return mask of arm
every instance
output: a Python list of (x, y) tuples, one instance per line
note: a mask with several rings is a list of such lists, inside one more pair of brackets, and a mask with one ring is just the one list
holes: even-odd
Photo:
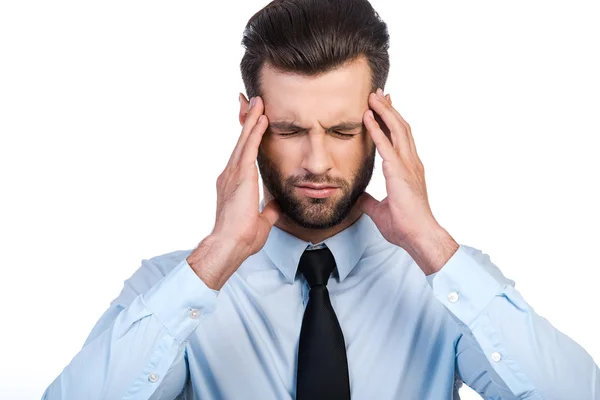
[[(592, 359), (579, 345), (556, 329), (546, 320), (535, 313), (514, 288), (514, 282), (506, 279), (488, 257), (477, 250), (458, 245), (439, 224), (433, 215), (428, 198), (423, 164), (418, 156), (410, 125), (392, 105), (391, 99), (380, 87), (376, 93), (369, 94), (369, 109), (363, 114), (363, 121), (383, 161), (382, 168), (386, 183), (387, 197), (380, 202), (364, 191), (357, 201), (358, 208), (369, 216), (387, 241), (405, 249), (426, 275), (432, 287), (434, 294), (465, 332), (457, 342), (457, 367), (464, 380), (489, 398), (572, 399), (582, 400), (600, 398), (599, 370)], [(503, 388), (508, 388), (507, 396), (497, 396)], [(469, 346), (467, 334), (471, 334), (475, 344)], [(475, 357), (478, 346), (483, 357)]]
[(281, 210), (276, 201), (270, 200), (259, 213), (259, 189), (256, 162), (259, 147), (268, 123), (261, 97), (254, 97), (249, 108), (247, 101), (241, 101), (240, 118), (243, 123), (241, 135), (226, 167), (217, 180), (217, 208), (215, 225), (211, 233), (186, 259), (179, 261), (172, 271), (165, 273), (157, 263), (145, 260), (141, 268), (125, 285), (123, 291), (97, 323), (82, 349), (43, 394), (43, 400), (74, 399), (126, 399), (173, 398), (182, 391), (187, 371), (184, 354), (187, 338), (215, 309), (218, 291), (248, 257), (256, 253), (264, 246), (273, 225), (279, 218)]
[(463, 381), (487, 399), (570, 399), (587, 400), (600, 399), (600, 370), (591, 357), (581, 346), (555, 328), (544, 318), (537, 314), (514, 287), (515, 282), (504, 277), (496, 265), (491, 262), (489, 256), (476, 249), (461, 245), (439, 271), (426, 277), (436, 298), (444, 305), (463, 332), (456, 344), (456, 368)]
[[(184, 358), (187, 337), (214, 311), (218, 292), (210, 288), (201, 280), (185, 258), (186, 252), (175, 252), (142, 261), (142, 265), (125, 283), (122, 291), (95, 325), (81, 350), (44, 392), (42, 400), (76, 399), (149, 399), (153, 394), (166, 398), (173, 398), (182, 391), (188, 373)], [(197, 258), (201, 258), (200, 247), (192, 253)], [(215, 258), (209, 256), (204, 260), (215, 262)], [(218, 259), (227, 260), (218, 255)]]

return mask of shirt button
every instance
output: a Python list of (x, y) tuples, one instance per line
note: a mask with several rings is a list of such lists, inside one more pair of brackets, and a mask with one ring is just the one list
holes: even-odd
[(456, 292), (451, 292), (448, 296), (448, 301), (452, 303), (456, 303), (458, 301), (459, 297), (458, 293)]
[(494, 362), (498, 362), (502, 359), (502, 355), (498, 352), (494, 352), (493, 354), (492, 352), (492, 359)]
[(153, 372), (148, 375), (148, 380), (152, 383), (154, 383), (158, 381), (159, 379), (159, 375)]
[(200, 313), (201, 312), (197, 309), (192, 309), (189, 314), (189, 317), (193, 319), (197, 319), (199, 317)]

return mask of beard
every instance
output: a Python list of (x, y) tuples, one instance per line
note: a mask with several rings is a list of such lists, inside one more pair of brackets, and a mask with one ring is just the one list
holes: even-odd
[[(371, 179), (374, 167), (376, 148), (374, 145), (371, 152), (360, 164), (350, 183), (342, 178), (331, 179), (325, 175), (320, 176), (309, 173), (302, 176), (291, 176), (284, 178), (276, 164), (265, 155), (259, 146), (257, 161), (263, 183), (280, 206), (283, 213), (299, 226), (311, 229), (325, 229), (336, 226), (348, 216), (356, 202), (365, 190)], [(342, 192), (341, 197), (336, 193), (326, 198), (313, 198), (302, 195), (294, 195), (297, 190), (295, 185), (308, 183), (319, 184), (330, 184), (339, 188)]]

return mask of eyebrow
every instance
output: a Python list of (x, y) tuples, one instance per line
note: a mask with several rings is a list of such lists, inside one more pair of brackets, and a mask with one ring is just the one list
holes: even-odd
[[(307, 131), (308, 129), (300, 126), (292, 122), (279, 121), (269, 122), (270, 127), (282, 131)], [(358, 122), (350, 121), (345, 121), (335, 125), (324, 129), (334, 131), (350, 131), (358, 129), (363, 127), (363, 121)]]

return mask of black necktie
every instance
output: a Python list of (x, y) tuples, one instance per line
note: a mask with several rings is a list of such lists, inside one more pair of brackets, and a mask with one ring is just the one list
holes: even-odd
[(310, 286), (309, 300), (304, 313), (299, 342), (297, 382), (297, 400), (350, 400), (350, 390), (345, 343), (342, 331), (330, 301), (329, 293), (326, 286), (329, 277), (335, 266), (335, 260), (330, 250), (326, 247), (318, 250), (306, 250), (301, 257), (298, 270), (302, 272)]

